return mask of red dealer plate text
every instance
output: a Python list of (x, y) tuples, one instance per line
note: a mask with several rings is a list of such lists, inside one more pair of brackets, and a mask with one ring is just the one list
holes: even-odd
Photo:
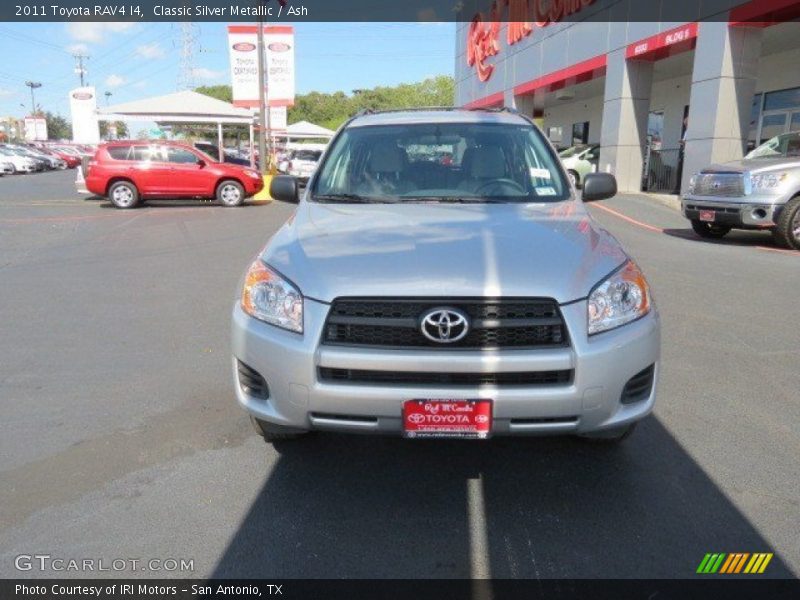
[(490, 436), (492, 420), (492, 401), (487, 399), (478, 399), (474, 400), (408, 400), (403, 405), (404, 436), (411, 438), (463, 438), (486, 439)]

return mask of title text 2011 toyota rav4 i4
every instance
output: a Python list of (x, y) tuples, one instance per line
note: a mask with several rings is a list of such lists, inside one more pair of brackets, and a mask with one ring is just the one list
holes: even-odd
[[(487, 437), (491, 435), (565, 433), (610, 440), (622, 439), (654, 406), (660, 344), (660, 324), (645, 277), (612, 236), (594, 222), (576, 196), (552, 147), (529, 119), (510, 111), (452, 109), (369, 113), (353, 118), (340, 129), (324, 156), (292, 218), (275, 234), (247, 271), (233, 311), (233, 370), (237, 398), (267, 441), (286, 439), (314, 430), (403, 434), (408, 437)], [(584, 180), (583, 201), (603, 199), (616, 194), (616, 182), (610, 174), (590, 174)], [(278, 199), (297, 202), (297, 181), (282, 175), (271, 182), (271, 194)], [(428, 159), (442, 149), (456, 157), (451, 166)]]

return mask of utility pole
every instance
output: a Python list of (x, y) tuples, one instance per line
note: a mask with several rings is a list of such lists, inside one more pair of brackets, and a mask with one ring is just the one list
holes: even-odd
[(259, 149), (260, 170), (262, 174), (266, 174), (268, 170), (267, 155), (268, 150), (266, 140), (268, 125), (267, 107), (265, 67), (264, 23), (263, 16), (259, 16), (257, 38), (258, 68), (259, 96), (259, 137), (258, 141)]
[(76, 54), (73, 56), (77, 62), (77, 65), (75, 69), (75, 73), (79, 75), (80, 79), (80, 83), (81, 87), (85, 87), (85, 76), (87, 72), (84, 66), (84, 60), (88, 60), (90, 58), (88, 55)]
[(30, 87), (31, 93), (31, 116), (35, 116), (36, 110), (35, 98), (34, 94), (34, 90), (43, 86), (40, 82), (26, 81), (25, 84), (26, 86)]

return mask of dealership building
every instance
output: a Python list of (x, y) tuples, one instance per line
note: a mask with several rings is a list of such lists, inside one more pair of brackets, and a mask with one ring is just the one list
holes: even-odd
[[(642, 21), (642, 0), (496, 0), (493, 19), (488, 10), (470, 21), (456, 24), (456, 104), (469, 107), (512, 107), (534, 118), (559, 149), (580, 144), (599, 145), (599, 152), (592, 152), (597, 169), (615, 174), (622, 191), (675, 192), (686, 187), (691, 174), (710, 164), (739, 159), (749, 149), (778, 134), (800, 129), (800, 0), (692, 0), (647, 0), (647, 13), (683, 17), (669, 22)], [(519, 17), (526, 14), (535, 16), (530, 23)]]

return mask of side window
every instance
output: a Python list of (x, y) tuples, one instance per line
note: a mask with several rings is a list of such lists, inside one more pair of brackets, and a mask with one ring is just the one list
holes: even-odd
[(198, 161), (198, 157), (193, 153), (186, 149), (177, 147), (166, 147), (167, 162), (182, 164), (196, 164)]
[(129, 156), (131, 151), (131, 146), (115, 146), (107, 149), (108, 153), (112, 159), (117, 160), (129, 160)]
[(138, 161), (157, 161), (162, 160), (158, 148), (149, 146), (135, 146), (132, 148), (133, 160)]

